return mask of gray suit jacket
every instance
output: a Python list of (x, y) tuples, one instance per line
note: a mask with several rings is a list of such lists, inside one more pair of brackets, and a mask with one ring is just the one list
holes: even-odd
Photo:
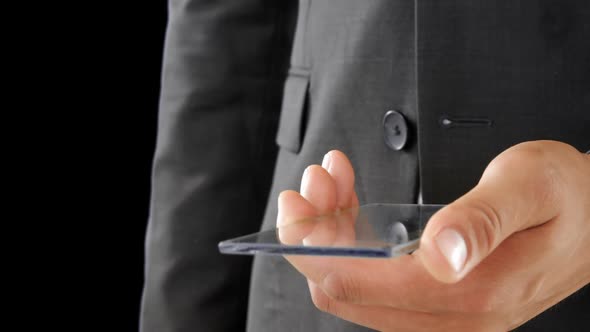
[[(146, 276), (141, 322), (143, 331), (235, 331), (244, 329), (250, 272), (250, 259), (218, 255), (216, 244), (221, 240), (260, 229), (273, 227), (276, 216), (276, 197), (282, 189), (297, 189), (301, 174), (306, 165), (320, 162), (324, 152), (340, 148), (350, 157), (357, 174), (356, 189), (361, 203), (379, 202), (414, 203), (420, 191), (425, 203), (448, 203), (474, 186), (488, 162), (501, 151), (519, 142), (538, 139), (562, 140), (586, 152), (590, 145), (590, 2), (583, 0), (516, 1), (512, 0), (413, 0), (301, 0), (298, 6), (291, 1), (263, 1), (245, 0), (214, 3), (202, 0), (171, 1), (164, 64), (158, 143), (154, 163), (152, 208), (147, 237)], [(249, 331), (361, 331), (365, 329), (316, 311), (309, 297), (304, 279), (281, 258), (257, 257), (252, 270), (247, 326)], [(590, 310), (588, 286), (522, 327), (522, 331), (568, 330), (590, 322), (584, 314)], [(405, 117), (408, 138), (400, 151), (389, 148), (383, 141), (393, 133), (382, 124), (385, 113), (395, 109)]]

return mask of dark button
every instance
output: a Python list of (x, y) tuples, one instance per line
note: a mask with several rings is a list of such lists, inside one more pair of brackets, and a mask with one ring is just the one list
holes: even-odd
[(391, 110), (385, 114), (383, 119), (384, 137), (385, 142), (387, 146), (396, 151), (402, 150), (406, 144), (408, 137), (408, 130), (407, 123), (403, 115), (397, 111)]

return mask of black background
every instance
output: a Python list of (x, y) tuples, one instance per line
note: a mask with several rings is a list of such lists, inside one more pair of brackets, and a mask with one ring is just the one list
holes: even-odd
[(116, 301), (120, 308), (115, 314), (117, 328), (112, 330), (126, 330), (133, 331), (138, 329), (140, 302), (143, 283), (145, 231), (149, 213), (150, 180), (152, 161), (156, 142), (158, 99), (159, 98), (161, 65), (167, 16), (167, 0), (152, 0), (150, 1), (134, 1), (118, 18), (117, 26), (121, 27), (120, 32), (115, 37), (117, 47), (111, 55), (119, 54), (110, 60), (114, 62), (113, 83), (113, 100), (117, 101), (111, 110), (114, 132), (114, 140), (109, 145), (115, 147), (116, 152), (111, 158), (114, 166), (111, 170), (116, 188), (107, 191), (113, 193), (113, 211), (119, 211), (117, 221), (122, 223), (121, 232), (115, 237), (121, 248), (115, 256), (119, 266), (118, 271), (112, 275), (114, 287), (121, 296)]
[[(60, 123), (50, 129), (59, 141), (51, 144), (61, 148), (47, 153), (54, 161), (63, 161), (63, 166), (58, 166), (60, 176), (70, 180), (59, 185), (67, 190), (58, 197), (73, 221), (63, 230), (70, 241), (62, 249), (67, 256), (64, 262), (68, 274), (59, 281), (75, 293), (70, 297), (67, 311), (56, 305), (62, 315), (52, 315), (58, 321), (65, 317), (78, 331), (137, 331), (139, 327), (139, 316), (144, 273), (144, 241), (149, 212), (151, 170), (157, 134), (157, 118), (161, 69), (167, 19), (167, 0), (87, 2), (81, 7), (68, 6), (59, 16), (59, 31), (51, 33), (60, 37), (49, 41), (42, 49), (61, 51), (56, 61), (45, 67), (52, 73), (47, 83), (50, 98), (60, 111), (52, 114), (53, 120)], [(56, 289), (56, 299), (62, 289)]]

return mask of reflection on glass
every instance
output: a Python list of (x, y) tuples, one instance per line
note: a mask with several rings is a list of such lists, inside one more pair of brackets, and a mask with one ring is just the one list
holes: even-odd
[(418, 247), (419, 239), (426, 224), (432, 215), (444, 205), (388, 204), (370, 204), (347, 210), (342, 210), (330, 215), (304, 219), (288, 221), (276, 228), (220, 242), (219, 249), (224, 254), (250, 254), (340, 256), (371, 257), (392, 257), (410, 253)]

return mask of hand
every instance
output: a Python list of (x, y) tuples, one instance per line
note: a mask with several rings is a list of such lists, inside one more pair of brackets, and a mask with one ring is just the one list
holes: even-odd
[[(590, 282), (590, 157), (563, 143), (547, 141), (521, 143), (505, 151), (489, 164), (477, 186), (468, 193), (440, 211), (431, 218), (421, 239), (420, 247), (414, 254), (386, 260), (376, 259), (293, 256), (285, 258), (307, 278), (313, 302), (319, 309), (364, 326), (385, 331), (451, 330), (456, 331), (495, 331), (512, 329), (526, 322)], [(331, 151), (325, 157), (322, 167), (315, 165), (307, 168), (302, 179), (301, 192), (285, 191), (279, 197), (278, 224), (283, 225), (298, 219), (326, 214), (342, 208), (359, 205), (354, 189), (354, 172), (346, 156), (339, 151)]]

